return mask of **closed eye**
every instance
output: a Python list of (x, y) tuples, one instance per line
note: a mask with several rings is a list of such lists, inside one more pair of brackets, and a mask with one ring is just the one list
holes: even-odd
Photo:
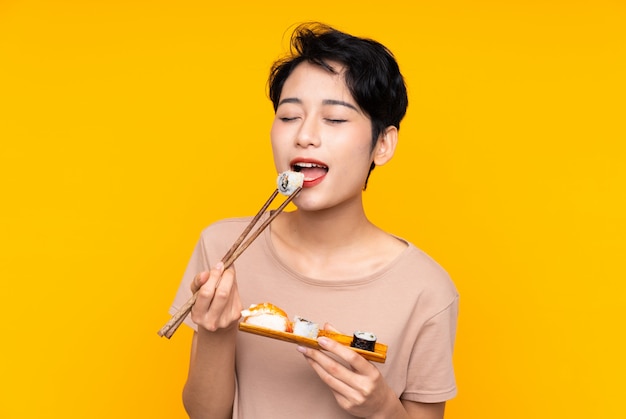
[(332, 124), (338, 124), (343, 123), (348, 121), (345, 119), (328, 119), (328, 118), (325, 120)]

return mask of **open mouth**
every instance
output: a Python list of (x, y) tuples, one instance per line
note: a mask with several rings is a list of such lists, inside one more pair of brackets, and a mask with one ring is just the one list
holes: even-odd
[(305, 182), (312, 181), (325, 176), (328, 171), (329, 170), (327, 166), (321, 164), (306, 162), (297, 162), (292, 165), (292, 171), (303, 173)]

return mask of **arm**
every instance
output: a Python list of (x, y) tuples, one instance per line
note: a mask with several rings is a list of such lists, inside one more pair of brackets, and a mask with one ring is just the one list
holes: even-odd
[(193, 337), (188, 377), (183, 392), (183, 404), (190, 418), (196, 419), (203, 418), (231, 418), (235, 387), (234, 360), (234, 335), (230, 330), (219, 332), (209, 332), (204, 330), (195, 333)]
[(196, 276), (192, 283), (192, 291), (199, 290), (198, 297), (191, 313), (191, 319), (198, 325), (198, 330), (193, 337), (188, 377), (183, 392), (183, 403), (190, 418), (231, 418), (235, 391), (235, 346), (237, 329), (236, 325), (242, 309), (236, 284), (234, 270), (230, 269), (223, 272), (222, 264), (218, 264), (214, 269)]
[(435, 403), (422, 403), (405, 400), (400, 400), (409, 417), (413, 419), (443, 419), (444, 417), (445, 405), (447, 404), (445, 402)]

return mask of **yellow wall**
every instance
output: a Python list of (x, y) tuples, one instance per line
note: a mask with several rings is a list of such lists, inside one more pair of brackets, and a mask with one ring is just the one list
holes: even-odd
[(264, 92), (268, 65), (285, 47), (284, 32), (295, 22), (320, 19), (350, 32), (379, 39), (394, 51), (408, 80), (411, 102), (396, 160), (373, 174), (366, 200), (371, 218), (393, 232), (409, 239), (438, 259), (452, 275), (463, 297), (456, 356), (459, 396), (448, 404), (448, 419), (496, 419), (576, 417), (617, 418), (626, 415), (621, 401), (625, 369), (623, 336), (625, 220), (626, 5), (620, 1), (366, 1), (268, 2), (156, 1), (0, 1), (0, 287), (2, 303), (0, 418), (183, 418), (180, 395), (186, 372), (190, 332), (181, 328), (170, 342), (155, 333), (168, 318), (167, 309), (201, 228), (218, 218), (252, 214), (270, 192), (275, 178), (268, 141), (272, 110)]

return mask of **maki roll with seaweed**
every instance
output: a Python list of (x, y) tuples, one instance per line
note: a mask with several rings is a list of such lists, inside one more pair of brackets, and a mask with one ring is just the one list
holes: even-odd
[(373, 333), (368, 332), (356, 331), (353, 335), (353, 339), (350, 346), (355, 348), (373, 352), (375, 351), (376, 337)]
[(304, 178), (304, 174), (298, 172), (290, 171), (286, 171), (279, 174), (277, 180), (277, 186), (278, 190), (281, 194), (289, 196), (299, 188), (303, 186)]
[(293, 323), (293, 333), (296, 335), (313, 339), (317, 339), (319, 332), (319, 326), (315, 323), (298, 316), (295, 316)]

